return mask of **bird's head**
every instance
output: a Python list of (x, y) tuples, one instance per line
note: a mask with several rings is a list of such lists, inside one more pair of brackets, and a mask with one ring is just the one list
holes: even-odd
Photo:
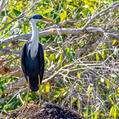
[(34, 15), (30, 17), (30, 20), (39, 21), (41, 21), (46, 22), (44, 21), (49, 22), (55, 23), (57, 22), (51, 19), (46, 18), (41, 15), (37, 14)]

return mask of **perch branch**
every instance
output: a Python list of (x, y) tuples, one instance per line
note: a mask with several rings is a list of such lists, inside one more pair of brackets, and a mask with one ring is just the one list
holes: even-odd
[[(39, 33), (39, 37), (43, 37), (47, 36), (56, 35), (61, 34), (59, 35), (63, 34), (67, 34), (65, 35), (71, 34), (75, 35), (87, 33), (89, 32), (90, 34), (90, 32), (94, 33), (98, 32), (107, 34), (106, 33), (106, 31), (101, 28), (95, 27), (90, 27), (86, 28), (86, 30), (81, 29), (77, 29), (73, 28), (75, 29), (69, 28), (52, 28), (44, 31), (40, 31)], [(30, 39), (31, 35), (32, 34), (25, 34), (23, 35), (17, 35), (9, 37), (10, 38), (3, 39), (0, 41), (0, 45), (4, 44), (9, 43), (12, 41), (18, 41), (18, 39)], [(116, 39), (119, 40), (119, 37), (116, 35), (110, 33), (109, 35), (113, 37), (115, 36)]]

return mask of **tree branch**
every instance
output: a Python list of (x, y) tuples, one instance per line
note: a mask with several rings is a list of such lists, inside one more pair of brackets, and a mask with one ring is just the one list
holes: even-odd
[[(82, 29), (77, 29), (73, 28), (75, 29), (69, 28), (52, 28), (47, 30), (41, 31), (39, 33), (39, 37), (42, 37), (54, 35), (63, 35), (61, 34), (69, 35), (67, 34), (77, 35), (87, 33), (92, 33), (90, 32), (94, 33), (99, 32), (104, 34), (105, 33), (106, 35), (107, 32), (103, 29), (99, 27), (100, 28), (96, 27), (89, 27), (84, 30)], [(10, 38), (3, 39), (0, 41), (0, 45), (5, 44), (7, 44), (13, 41), (18, 41), (20, 39), (30, 39), (31, 35), (32, 34), (25, 34), (23, 35), (17, 35), (9, 37)], [(117, 35), (113, 34), (109, 33), (111, 34), (107, 33), (111, 36), (114, 37), (118, 40), (119, 40), (119, 37)]]
[[(4, 48), (0, 48), (0, 51), (4, 52), (4, 54), (9, 53), (15, 54), (19, 54), (21, 52), (19, 51), (14, 51)], [(0, 53), (0, 55), (1, 55), (1, 54)]]
[(83, 28), (84, 29), (86, 29), (89, 25), (90, 24), (97, 18), (101, 17), (103, 14), (103, 16), (108, 13), (112, 10), (118, 8), (119, 6), (119, 2), (114, 2), (114, 3), (110, 5), (111, 6), (99, 12), (95, 15), (90, 18), (88, 22), (87, 22)]

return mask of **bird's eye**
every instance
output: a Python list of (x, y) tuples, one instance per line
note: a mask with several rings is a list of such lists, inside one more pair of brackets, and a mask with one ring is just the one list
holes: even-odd
[(40, 16), (37, 18), (42, 19), (42, 17)]

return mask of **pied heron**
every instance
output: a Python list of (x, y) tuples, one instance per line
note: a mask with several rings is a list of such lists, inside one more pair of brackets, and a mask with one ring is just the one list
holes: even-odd
[(26, 79), (26, 80), (28, 83), (27, 97), (26, 100), (27, 100), (29, 92), (30, 89), (35, 92), (36, 91), (40, 90), (40, 85), (42, 82), (44, 71), (45, 62), (44, 61), (44, 54), (42, 46), (39, 42), (39, 32), (38, 30), (35, 22), (39, 20), (40, 21), (44, 21), (51, 22), (55, 23), (56, 22), (52, 20), (44, 17), (41, 15), (38, 14), (31, 16), (29, 20), (30, 20), (31, 25), (32, 29), (32, 34), (31, 38), (28, 42), (23, 45), (21, 55), (21, 64), (22, 70)]

